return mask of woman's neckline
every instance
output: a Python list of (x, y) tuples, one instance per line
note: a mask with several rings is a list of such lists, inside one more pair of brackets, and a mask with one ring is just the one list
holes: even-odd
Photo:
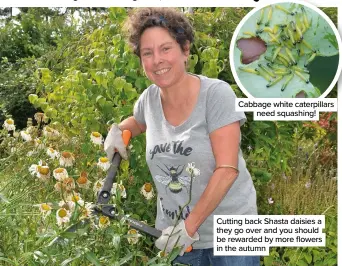
[(192, 120), (192, 118), (197, 111), (200, 102), (200, 98), (203, 90), (202, 85), (203, 87), (203, 81), (201, 77), (201, 76), (195, 74), (189, 73), (188, 74), (198, 78), (200, 82), (200, 86), (196, 102), (188, 117), (178, 125), (173, 125), (167, 120), (165, 116), (161, 98), (160, 88), (158, 86), (158, 90), (159, 104), (160, 110), (163, 122), (167, 125), (166, 126), (170, 128), (175, 131), (181, 130), (184, 127)]

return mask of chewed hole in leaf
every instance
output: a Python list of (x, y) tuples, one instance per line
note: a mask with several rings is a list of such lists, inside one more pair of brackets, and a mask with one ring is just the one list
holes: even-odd
[(257, 37), (252, 37), (250, 38), (243, 38), (238, 40), (237, 42), (237, 46), (241, 51), (241, 62), (244, 64), (248, 64), (253, 62), (259, 59), (261, 55), (265, 53), (267, 49), (266, 44), (263, 40)]
[(300, 91), (300, 92), (296, 94), (295, 98), (306, 98), (306, 93), (304, 91)]

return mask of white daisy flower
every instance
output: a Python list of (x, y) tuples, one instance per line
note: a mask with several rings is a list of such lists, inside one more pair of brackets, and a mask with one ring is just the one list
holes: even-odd
[(84, 171), (82, 171), (79, 178), (76, 181), (77, 185), (81, 188), (88, 189), (91, 184), (91, 182), (87, 177), (87, 173)]
[(188, 163), (188, 167), (186, 169), (187, 172), (194, 177), (196, 177), (200, 175), (200, 170), (196, 168), (195, 169), (195, 164), (193, 161), (192, 163)]
[(138, 243), (139, 239), (142, 235), (138, 233), (138, 231), (134, 229), (130, 229), (129, 231), (128, 229), (127, 235), (127, 239), (129, 243), (130, 244), (134, 244)]
[(51, 214), (52, 206), (51, 208), (51, 203), (42, 203), (34, 206), (40, 207), (39, 208), (42, 214), (43, 218), (44, 219)]
[(98, 180), (96, 181), (95, 182), (93, 188), (93, 190), (95, 194), (96, 197), (98, 193), (101, 189), (104, 183), (104, 180)]
[(50, 147), (50, 148), (47, 149), (47, 155), (52, 159), (56, 159), (54, 158), (58, 159), (60, 156), (59, 152)]
[(50, 172), (49, 168), (47, 164), (41, 160), (40, 160), (38, 164), (32, 164), (29, 168), (29, 172), (30, 172), (32, 176), (36, 176), (40, 179), (44, 181), (47, 181), (50, 177)]
[(56, 130), (50, 127), (46, 126), (43, 129), (43, 135), (48, 138), (54, 138), (60, 136), (60, 133)]
[(268, 198), (268, 202), (270, 205), (274, 203), (273, 199), (272, 198)]
[(15, 131), (15, 129), (14, 120), (10, 118), (8, 119), (6, 119), (3, 125), (4, 128), (8, 131)]
[(40, 180), (44, 181), (48, 181), (50, 177), (50, 171), (48, 166), (42, 166), (38, 165), (37, 168), (37, 176)]
[(27, 142), (32, 141), (32, 137), (30, 135), (27, 131), (22, 131), (20, 132), (22, 139), (23, 137), (23, 140)]
[(69, 222), (70, 221), (71, 213), (70, 211), (64, 208), (59, 208), (61, 209), (58, 209), (56, 213), (57, 225), (60, 226), (61, 226)]
[(108, 227), (110, 225), (110, 221), (109, 217), (105, 216), (100, 216), (98, 223), (99, 228), (103, 229), (104, 228)]
[(35, 112), (34, 119), (35, 119), (37, 123), (41, 123), (43, 121), (45, 123), (47, 123), (49, 118), (43, 113), (39, 112), (37, 112), (36, 114)]
[(71, 193), (75, 188), (75, 182), (73, 178), (68, 177), (66, 178), (65, 178), (61, 181), (57, 182), (54, 186), (54, 188), (57, 190), (55, 191), (66, 193)]
[(72, 192), (75, 188), (75, 182), (73, 178), (69, 177), (64, 179), (63, 178), (62, 185), (63, 189), (68, 193)]
[(13, 133), (13, 137), (18, 138), (20, 135), (21, 134), (17, 131), (16, 131), (14, 132)]
[(35, 147), (39, 150), (45, 149), (45, 146), (42, 141), (38, 138), (37, 137), (34, 141), (35, 145)]
[(98, 161), (97, 166), (103, 170), (103, 171), (107, 171), (110, 167), (110, 165), (109, 161), (107, 157), (100, 157)]
[(85, 204), (82, 208), (81, 210), (81, 214), (80, 219), (92, 218), (93, 216), (92, 209), (93, 211), (94, 205), (92, 202), (85, 202)]
[(111, 190), (112, 195), (116, 195), (118, 189), (119, 191), (120, 189), (120, 193), (122, 198), (126, 198), (127, 196), (125, 187), (122, 184), (122, 180), (119, 185), (118, 183), (113, 183), (112, 192)]
[(154, 195), (154, 191), (151, 183), (146, 183), (141, 187), (140, 192), (147, 200), (148, 200), (152, 199)]
[(76, 205), (76, 203), (81, 206), (85, 205), (84, 204), (84, 201), (81, 197), (79, 193), (73, 192), (75, 193), (71, 193), (73, 194), (68, 195), (67, 200), (75, 203)]
[(96, 144), (97, 145), (102, 145), (103, 141), (103, 139), (102, 135), (98, 132), (92, 132), (91, 135), (91, 139), (92, 143)]
[(66, 169), (64, 168), (55, 168), (57, 169), (53, 170), (53, 174), (54, 178), (58, 181), (61, 181), (67, 178), (68, 178), (68, 173)]
[(61, 208), (63, 208), (71, 212), (73, 212), (75, 208), (75, 202), (71, 201), (72, 200), (68, 200), (66, 201), (63, 200), (59, 202), (58, 205)]
[(37, 174), (37, 167), (38, 165), (37, 164), (33, 164), (29, 167), (29, 171), (32, 176), (33, 176)]
[(60, 157), (59, 160), (61, 166), (69, 167), (74, 165), (73, 164), (75, 160), (75, 159), (72, 153), (64, 151), (65, 152), (62, 152)]
[(163, 258), (163, 257), (167, 256), (167, 253), (166, 253), (162, 250), (158, 252), (157, 257)]
[(35, 126), (34, 128), (31, 124), (31, 126), (29, 126), (26, 128), (26, 132), (30, 134), (35, 132), (36, 128), (35, 130)]

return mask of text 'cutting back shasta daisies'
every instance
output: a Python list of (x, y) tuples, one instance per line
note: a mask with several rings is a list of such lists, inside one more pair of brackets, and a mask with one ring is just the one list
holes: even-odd
[(226, 256), (257, 255), (265, 256), (269, 255), (269, 247), (300, 247), (325, 246), (325, 233), (322, 232), (325, 226), (325, 215), (214, 215), (214, 256), (222, 255)]

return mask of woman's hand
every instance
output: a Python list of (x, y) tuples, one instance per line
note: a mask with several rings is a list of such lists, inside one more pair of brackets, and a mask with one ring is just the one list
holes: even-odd
[(162, 231), (162, 235), (156, 240), (155, 245), (158, 249), (163, 250), (165, 249), (166, 254), (171, 252), (173, 248), (178, 247), (182, 247), (181, 251), (179, 255), (182, 256), (188, 247), (192, 245), (195, 242), (199, 240), (199, 234), (196, 232), (191, 238), (189, 235), (185, 227), (185, 225), (184, 220), (182, 220), (174, 227), (175, 226), (170, 226)]
[(117, 124), (113, 124), (111, 127), (109, 132), (105, 140), (104, 145), (104, 149), (110, 162), (112, 161), (115, 151), (115, 149), (119, 152), (121, 157), (126, 160), (128, 159), (127, 150), (126, 151), (126, 146), (123, 141), (122, 135), (122, 131), (121, 130)]

